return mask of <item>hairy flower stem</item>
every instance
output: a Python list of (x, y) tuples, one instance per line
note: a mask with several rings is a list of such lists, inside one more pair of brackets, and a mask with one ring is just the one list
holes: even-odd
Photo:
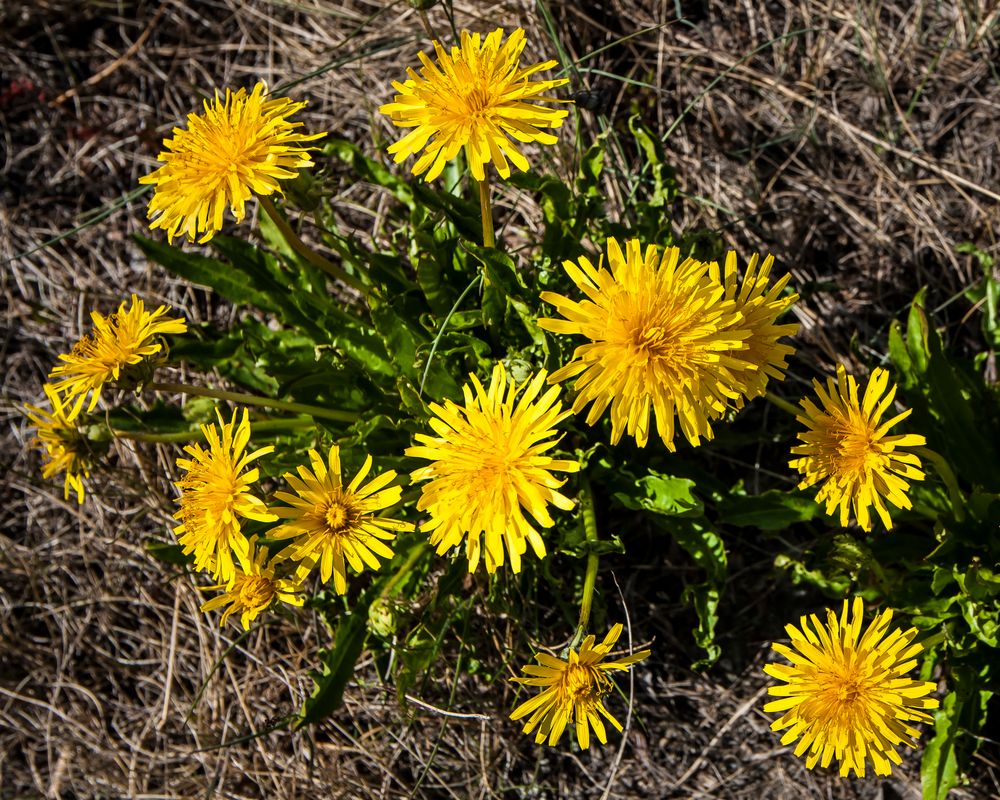
[(590, 617), (599, 561), (599, 556), (595, 549), (598, 542), (596, 519), (590, 482), (581, 474), (579, 499), (585, 536), (588, 552), (578, 626), (570, 647), (576, 647), (582, 639), (585, 634)]
[(782, 398), (769, 391), (764, 393), (767, 401), (778, 408), (796, 417), (803, 413), (802, 409), (798, 408)]
[[(152, 443), (177, 443), (191, 441), (199, 438), (202, 434), (200, 429), (163, 433), (148, 433), (132, 431), (117, 430), (111, 427), (110, 432), (115, 438)], [(266, 420), (255, 422), (253, 426), (254, 432), (288, 431), (313, 427), (315, 423), (311, 418), (302, 417), (295, 418)]]
[(358, 413), (324, 408), (311, 405), (258, 396), (247, 393), (235, 392), (183, 384), (153, 382), (146, 384), (145, 388), (155, 391), (216, 398), (246, 405), (284, 410), (342, 422), (355, 422), (359, 417)]
[(487, 170), (483, 180), (479, 182), (479, 191), (482, 217), (483, 239), (483, 245), (487, 248), (495, 248), (495, 240), (491, 201), (491, 193), (489, 175)]
[(331, 277), (348, 285), (367, 296), (367, 288), (355, 278), (349, 275), (336, 265), (305, 244), (278, 211), (269, 197), (257, 196), (261, 207), (276, 226), (291, 248), (310, 263), (324, 272)]

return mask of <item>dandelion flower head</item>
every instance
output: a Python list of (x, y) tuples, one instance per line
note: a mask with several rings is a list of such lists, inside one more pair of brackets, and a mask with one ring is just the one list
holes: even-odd
[(202, 429), (208, 445), (207, 449), (197, 443), (185, 446), (184, 450), (191, 458), (177, 460), (177, 465), (186, 472), (175, 485), (180, 489), (179, 509), (174, 516), (181, 524), (173, 529), (185, 554), (195, 553), (195, 569), (208, 571), (219, 581), (229, 583), (236, 574), (233, 554), (244, 564), (249, 559), (249, 543), (242, 531), (240, 518), (267, 522), (275, 520), (262, 501), (249, 492), (259, 477), (259, 469), (245, 469), (254, 460), (274, 450), (272, 445), (246, 453), (251, 433), (247, 409), (237, 423), (237, 411), (227, 423), (218, 411), (219, 427), (203, 424)]
[(309, 450), (310, 465), (297, 467), (297, 475), (287, 472), (284, 477), (295, 493), (277, 491), (274, 496), (288, 505), (271, 508), (274, 513), (287, 521), (271, 531), (270, 535), (277, 539), (294, 539), (290, 546), (280, 555), (300, 562), (307, 569), (319, 564), (322, 581), (326, 584), (333, 576), (335, 592), (343, 595), (347, 590), (347, 563), (359, 575), (365, 568), (378, 572), (382, 568), (379, 558), (390, 559), (395, 555), (389, 545), (400, 531), (412, 530), (410, 523), (379, 514), (399, 502), (402, 490), (400, 486), (390, 486), (398, 474), (391, 469), (364, 483), (372, 468), (372, 456), (368, 456), (358, 473), (345, 485), (343, 481), (339, 446), (332, 445), (325, 462), (317, 451)]
[(594, 635), (586, 636), (578, 651), (570, 649), (565, 660), (543, 653), (535, 654), (536, 663), (521, 667), (524, 675), (510, 679), (525, 685), (539, 687), (543, 690), (517, 707), (509, 716), (513, 721), (528, 717), (522, 731), (527, 734), (535, 733), (535, 742), (555, 746), (568, 724), (574, 725), (579, 746), (583, 749), (589, 748), (591, 727), (600, 743), (606, 744), (607, 738), (602, 716), (621, 733), (622, 725), (604, 708), (603, 699), (614, 687), (607, 673), (615, 670), (626, 671), (634, 664), (649, 656), (650, 650), (644, 650), (616, 660), (604, 661), (622, 632), (621, 623), (614, 625), (601, 644), (596, 644)]
[(574, 414), (591, 405), (585, 421), (592, 426), (610, 406), (613, 445), (627, 432), (643, 448), (649, 439), (651, 412), (655, 419), (657, 433), (668, 449), (674, 451), (675, 417), (684, 436), (695, 447), (703, 438), (712, 439), (711, 420), (748, 389), (740, 376), (751, 366), (742, 357), (750, 331), (743, 327), (735, 301), (724, 296), (724, 287), (710, 276), (708, 265), (689, 258), (681, 261), (678, 248), (649, 246), (643, 251), (638, 240), (626, 241), (624, 253), (615, 238), (607, 241), (608, 268), (595, 268), (586, 257), (562, 265), (586, 299), (576, 301), (554, 292), (541, 292), (541, 300), (553, 305), (564, 319), (542, 318), (538, 323), (546, 330), (560, 334), (583, 336), (590, 341), (577, 347), (570, 362), (551, 375), (551, 383), (575, 378)]
[(47, 479), (64, 472), (64, 498), (69, 500), (71, 489), (76, 495), (78, 503), (83, 504), (84, 490), (82, 479), (88, 477), (93, 460), (90, 442), (79, 430), (76, 421), (80, 411), (79, 406), (71, 407), (50, 384), (45, 384), (43, 388), (51, 406), (51, 411), (32, 405), (24, 406), (30, 422), (37, 429), (32, 445), (42, 450), (45, 460), (42, 469), (42, 478)]
[(387, 149), (397, 163), (424, 150), (411, 170), (430, 182), (440, 175), (446, 163), (455, 158), (463, 147), (473, 178), (484, 181), (486, 164), (492, 163), (505, 180), (511, 175), (510, 163), (523, 172), (530, 168), (517, 143), (556, 144), (557, 138), (546, 130), (561, 127), (569, 112), (544, 106), (540, 102), (558, 102), (544, 93), (568, 83), (568, 79), (536, 80), (532, 76), (558, 65), (554, 60), (522, 67), (519, 60), (525, 45), (525, 30), (518, 28), (504, 42), (502, 28), (485, 35), (461, 32), (461, 44), (447, 51), (441, 43), (434, 41), (437, 65), (424, 53), (418, 54), (423, 66), (419, 73), (411, 68), (405, 82), (394, 81), (395, 99), (379, 108), (397, 127), (414, 129)]
[(239, 566), (234, 567), (234, 576), (228, 581), (207, 588), (206, 590), (221, 590), (222, 593), (203, 604), (200, 609), (206, 612), (225, 607), (220, 622), (221, 628), (231, 616), (237, 613), (244, 630), (248, 630), (252, 621), (277, 601), (296, 606), (303, 606), (304, 600), (300, 595), (302, 588), (302, 576), (298, 574), (288, 577), (276, 578), (276, 560), (268, 560), (268, 549), (257, 547), (255, 535), (248, 542), (247, 554)]
[(794, 348), (778, 340), (797, 334), (799, 323), (776, 324), (776, 320), (796, 302), (798, 294), (782, 295), (790, 277), (787, 273), (771, 286), (770, 273), (774, 259), (769, 254), (758, 267), (758, 253), (752, 255), (746, 268), (742, 282), (738, 281), (737, 258), (735, 251), (728, 251), (724, 270), (721, 274), (717, 263), (710, 264), (710, 271), (714, 280), (724, 283), (726, 300), (734, 301), (740, 316), (733, 323), (751, 332), (743, 341), (744, 349), (739, 352), (739, 358), (748, 365), (742, 369), (734, 369), (735, 376), (744, 387), (735, 405), (738, 409), (747, 401), (764, 395), (769, 378), (783, 381), (788, 357), (794, 352)]
[(119, 380), (124, 372), (161, 351), (162, 345), (157, 337), (167, 334), (181, 334), (187, 331), (185, 320), (167, 317), (168, 307), (162, 305), (152, 312), (146, 310), (144, 302), (133, 294), (128, 309), (123, 301), (117, 311), (105, 317), (95, 310), (91, 312), (93, 331), (78, 341), (69, 354), (59, 354), (62, 363), (53, 368), (49, 376), (56, 390), (65, 394), (68, 399), (76, 397), (76, 408), (80, 410), (90, 394), (89, 412), (95, 408), (105, 383)]
[(860, 402), (858, 384), (855, 378), (847, 375), (843, 365), (838, 365), (836, 380), (828, 378), (826, 391), (816, 379), (813, 384), (822, 409), (807, 398), (800, 400), (805, 412), (796, 417), (807, 429), (796, 434), (803, 443), (792, 448), (792, 454), (802, 456), (789, 464), (805, 476), (799, 484), (800, 490), (822, 481), (816, 500), (826, 505), (826, 513), (831, 515), (839, 508), (840, 525), (846, 526), (852, 508), (860, 526), (867, 532), (873, 528), (870, 511), (873, 507), (887, 529), (893, 527), (885, 500), (902, 509), (912, 508), (907, 495), (910, 480), (923, 480), (924, 476), (918, 456), (902, 449), (926, 444), (925, 437), (915, 434), (887, 435), (889, 430), (912, 412), (907, 410), (883, 422), (883, 417), (892, 406), (897, 386), (890, 383), (888, 372), (880, 367), (873, 371)]
[(836, 758), (841, 777), (853, 772), (863, 779), (869, 759), (877, 775), (889, 776), (892, 764), (902, 763), (896, 748), (900, 743), (911, 747), (919, 732), (906, 723), (932, 721), (926, 710), (938, 707), (938, 699), (927, 697), (937, 685), (904, 677), (916, 666), (915, 656), (924, 649), (913, 641), (917, 628), (889, 630), (893, 612), (889, 608), (879, 613), (863, 633), (863, 600), (855, 598), (849, 615), (846, 598), (840, 618), (830, 609), (824, 626), (815, 614), (801, 617), (799, 627), (785, 626), (792, 646), (773, 642), (772, 649), (792, 663), (765, 665), (765, 672), (782, 683), (768, 688), (769, 694), (779, 698), (764, 705), (764, 712), (782, 712), (782, 717), (771, 724), (772, 731), (788, 729), (781, 738), (782, 746), (797, 742), (793, 755), (806, 758), (806, 765), (810, 770), (819, 762), (824, 769)]
[(544, 541), (526, 514), (540, 527), (551, 527), (554, 523), (548, 511), (549, 504), (568, 511), (574, 503), (556, 490), (566, 482), (553, 476), (553, 471), (576, 472), (579, 462), (552, 458), (547, 454), (560, 440), (555, 426), (569, 415), (558, 400), (559, 386), (543, 392), (546, 375), (544, 369), (519, 385), (509, 381), (503, 364), (494, 367), (488, 389), (473, 374), (463, 388), (464, 406), (450, 401), (429, 405), (434, 415), (428, 422), (436, 435), (415, 434), (418, 444), (407, 449), (405, 454), (432, 462), (410, 473), (413, 481), (426, 481), (417, 508), (430, 514), (430, 521), (420, 527), (430, 533), (430, 541), (441, 555), (465, 541), (470, 573), (475, 571), (482, 558), (489, 574), (505, 563), (505, 548), (513, 571), (519, 573), (528, 542), (539, 559), (546, 555)]
[(316, 148), (302, 144), (321, 138), (326, 134), (307, 134), (296, 131), (303, 123), (289, 121), (290, 117), (307, 104), (268, 95), (266, 84), (258, 82), (249, 94), (244, 87), (235, 92), (227, 89), (224, 100), (216, 90), (214, 100), (204, 100), (204, 114), (188, 114), (188, 129), (174, 128), (173, 137), (164, 140), (164, 150), (157, 158), (164, 164), (154, 172), (139, 179), (140, 183), (154, 185), (155, 191), (148, 208), (151, 229), (165, 229), (169, 240), (183, 234), (192, 242), (200, 233), (199, 243), (206, 243), (221, 229), (227, 205), (237, 222), (244, 219), (246, 202), (254, 195), (281, 194), (280, 180), (296, 177), (297, 170), (314, 165), (309, 152)]

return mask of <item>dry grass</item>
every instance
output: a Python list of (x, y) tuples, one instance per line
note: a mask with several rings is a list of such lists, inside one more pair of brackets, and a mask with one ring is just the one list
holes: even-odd
[[(380, 150), (389, 132), (375, 109), (391, 93), (387, 82), (425, 41), (420, 16), (405, 3), (348, 2), (43, 2), (0, 8), (0, 214), (3, 308), (3, 520), (0, 546), (0, 795), (7, 797), (386, 797), (917, 798), (916, 756), (890, 781), (842, 781), (807, 771), (775, 741), (761, 712), (763, 637), (729, 641), (726, 660), (705, 676), (688, 671), (690, 644), (677, 601), (643, 593), (643, 574), (625, 587), (638, 637), (655, 638), (656, 661), (635, 673), (635, 720), (613, 782), (614, 747), (583, 754), (537, 749), (505, 719), (513, 690), (454, 675), (457, 641), (419, 697), (434, 706), (489, 714), (490, 720), (448, 717), (418, 705), (401, 708), (371, 663), (364, 662), (339, 714), (313, 731), (261, 733), (299, 706), (309, 685), (310, 654), (329, 641), (325, 628), (307, 613), (278, 619), (242, 641), (209, 679), (234, 637), (200, 613), (194, 583), (149, 558), (143, 543), (164, 537), (171, 507), (172, 450), (117, 445), (118, 472), (79, 509), (37, 478), (38, 460), (16, 406), (34, 401), (56, 355), (84, 330), (90, 307), (110, 308), (129, 290), (181, 308), (190, 319), (230, 324), (234, 312), (200, 290), (176, 282), (142, 259), (127, 234), (144, 230), (142, 201), (131, 201), (105, 222), (72, 231), (93, 211), (121, 200), (151, 168), (163, 134), (193, 108), (196, 92), (263, 79), (276, 86), (338, 61), (342, 65), (297, 85), (296, 94), (310, 97), (309, 124)], [(921, 284), (931, 286), (931, 306), (943, 306), (976, 280), (976, 269), (955, 247), (965, 240), (997, 255), (996, 110), (1000, 105), (996, 60), (999, 11), (990, 3), (705, 2), (694, 4), (616, 0), (611, 4), (550, 2), (562, 44), (575, 58), (610, 45), (585, 63), (584, 83), (614, 88), (616, 130), (635, 109), (664, 133), (681, 116), (667, 143), (684, 192), (672, 213), (678, 230), (710, 229), (740, 250), (770, 249), (802, 286), (805, 358), (878, 357), (887, 325)], [(533, 3), (458, 4), (458, 27), (526, 26), (537, 55), (551, 51)], [(344, 183), (337, 201), (362, 235), (377, 237), (381, 208), (371, 209), (367, 187)], [(964, 797), (1000, 797), (996, 749), (977, 762), (978, 784)], [(635, 167), (626, 147), (612, 172), (611, 194), (626, 190)], [(528, 198), (508, 197), (530, 236)], [(958, 330), (968, 306), (957, 302), (942, 311)], [(449, 30), (442, 7), (428, 14), (435, 31)], [(501, 643), (511, 622), (491, 620)], [(681, 22), (677, 6), (698, 6)]]

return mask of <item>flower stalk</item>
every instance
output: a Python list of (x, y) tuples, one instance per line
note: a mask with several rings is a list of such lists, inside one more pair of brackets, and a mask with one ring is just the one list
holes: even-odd
[(482, 180), (478, 181), (481, 210), (483, 234), (483, 245), (487, 248), (495, 248), (495, 236), (493, 223), (491, 199), (491, 190), (488, 170)]
[(332, 278), (348, 285), (366, 296), (368, 290), (363, 284), (304, 243), (284, 218), (278, 211), (269, 197), (258, 196), (260, 206), (275, 225), (291, 248), (299, 255)]
[(592, 600), (595, 587), (599, 558), (596, 547), (598, 540), (596, 518), (594, 507), (592, 490), (587, 476), (581, 475), (579, 500), (581, 511), (587, 549), (587, 562), (582, 595), (578, 625), (571, 647), (575, 647), (582, 639), (589, 623), (592, 606)]
[(151, 382), (145, 388), (154, 391), (209, 397), (250, 406), (270, 408), (304, 414), (308, 414), (314, 417), (349, 423), (356, 421), (359, 417), (358, 413), (324, 408), (316, 406), (264, 397), (247, 393), (222, 390), (185, 384)]

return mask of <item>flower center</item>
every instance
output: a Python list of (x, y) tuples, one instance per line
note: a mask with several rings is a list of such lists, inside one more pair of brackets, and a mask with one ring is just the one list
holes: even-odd
[(476, 87), (463, 98), (467, 109), (468, 114), (474, 117), (481, 117), (493, 104), (492, 94), (487, 87)]
[(357, 523), (359, 516), (355, 508), (341, 497), (334, 497), (329, 499), (322, 516), (327, 532), (332, 535), (339, 535), (350, 531)]
[(240, 587), (239, 598), (243, 606), (249, 609), (260, 609), (266, 607), (274, 597), (274, 584), (268, 579), (261, 576), (246, 576)]
[(862, 474), (873, 468), (877, 467), (882, 451), (877, 440), (873, 437), (874, 431), (864, 419), (847, 421), (838, 437), (839, 443), (839, 455), (845, 471), (850, 471), (856, 474)]
[(603, 676), (595, 669), (577, 664), (571, 664), (565, 671), (563, 677), (563, 689), (571, 702), (594, 700), (600, 697), (604, 693), (601, 680)]

